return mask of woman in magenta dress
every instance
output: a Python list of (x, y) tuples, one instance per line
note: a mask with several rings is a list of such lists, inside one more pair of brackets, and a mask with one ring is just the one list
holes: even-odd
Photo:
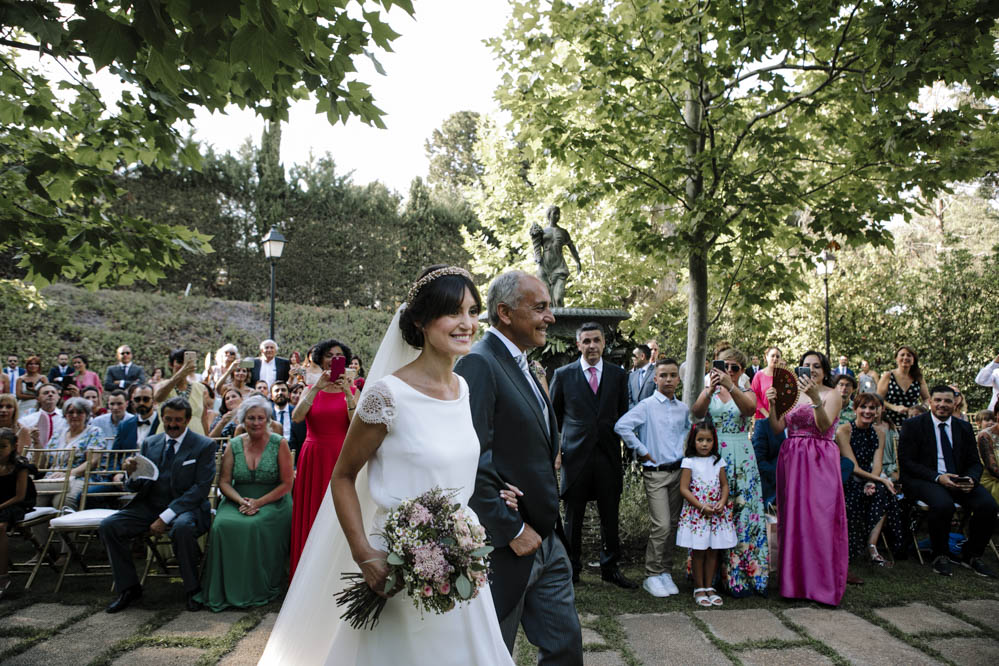
[[(831, 386), (830, 367), (827, 358), (819, 352), (809, 351), (804, 354), (798, 366), (810, 368), (811, 377), (798, 377), (799, 396), (796, 405), (781, 419), (772, 409), (768, 418), (775, 434), (787, 428), (788, 436), (781, 447), (777, 465), (777, 500), (780, 565), (779, 569), (780, 595), (789, 598), (804, 598), (836, 607), (840, 602), (846, 587), (849, 546), (839, 448), (833, 440), (841, 407), (841, 397)], [(776, 390), (772, 387), (766, 392), (770, 405), (776, 399)]]
[(334, 380), (328, 375), (332, 358), (342, 357), (350, 358), (351, 350), (338, 340), (330, 339), (316, 345), (312, 351), (312, 363), (323, 370), (316, 381), (302, 396), (292, 414), (292, 420), (299, 423), (304, 420), (307, 426), (307, 435), (299, 453), (296, 478), (293, 488), (293, 511), (291, 535), (291, 576), (293, 577), (301, 553), (304, 548), (313, 523), (329, 486), (333, 470), (339, 456), (356, 403), (355, 393), (344, 373)]

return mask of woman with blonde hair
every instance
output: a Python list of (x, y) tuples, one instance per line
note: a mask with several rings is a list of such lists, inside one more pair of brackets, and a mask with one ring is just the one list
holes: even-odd
[(19, 413), (18, 401), (14, 395), (10, 393), (0, 394), (0, 428), (9, 428), (14, 432), (17, 438), (17, 447), (18, 455), (23, 455), (23, 451), (30, 445), (30, 433), (28, 428), (24, 428), (18, 423)]

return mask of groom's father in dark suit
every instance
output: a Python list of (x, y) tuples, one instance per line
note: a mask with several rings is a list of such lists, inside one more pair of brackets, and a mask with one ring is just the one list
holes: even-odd
[[(539, 648), (539, 664), (582, 664), (581, 631), (575, 607), (569, 559), (561, 536), (556, 471), (558, 432), (551, 403), (527, 364), (526, 352), (545, 344), (547, 327), (554, 322), (547, 288), (538, 278), (521, 271), (511, 271), (498, 276), (489, 288), (487, 303), (490, 330), (455, 367), (469, 384), (472, 419), (482, 447), (474, 493), (469, 503), (488, 532), (494, 550), (491, 556), (491, 591), (503, 635), (511, 654), (518, 626), (522, 624), (528, 640)], [(519, 499), (519, 512), (510, 511), (498, 494), (507, 482), (517, 486), (524, 494)]]
[(931, 389), (930, 402), (931, 412), (906, 420), (902, 427), (898, 448), (902, 484), (907, 495), (914, 500), (921, 500), (929, 506), (928, 527), (933, 555), (933, 572), (943, 575), (951, 576), (950, 553), (948, 545), (951, 521), (957, 502), (970, 514), (967, 539), (962, 549), (962, 557), (956, 562), (983, 576), (995, 577), (995, 573), (981, 559), (996, 524), (997, 505), (989, 492), (979, 484), (982, 467), (972, 428), (968, 422), (952, 417), (956, 397), (953, 388), (940, 384)]
[(636, 588), (637, 584), (625, 578), (618, 568), (620, 545), (618, 530), (619, 503), (622, 491), (621, 442), (613, 427), (620, 417), (628, 411), (627, 373), (617, 365), (604, 362), (605, 336), (601, 325), (591, 321), (579, 327), (576, 336), (580, 359), (555, 370), (551, 386), (551, 400), (561, 429), (562, 477), (561, 491), (564, 502), (574, 581), (578, 581), (581, 568), (582, 526), (587, 501), (596, 498), (601, 528), (602, 547), (600, 561), (602, 579), (624, 588)]
[(202, 607), (194, 598), (200, 587), (198, 576), (199, 550), (196, 539), (208, 529), (210, 522), (210, 508), (207, 496), (215, 474), (215, 442), (188, 429), (192, 411), (190, 404), (183, 397), (174, 397), (162, 404), (161, 415), (164, 432), (146, 439), (141, 446), (141, 454), (154, 462), (160, 470), (157, 480), (132, 479), (138, 462), (133, 457), (122, 465), (129, 476), (124, 487), (137, 493), (128, 506), (103, 520), (98, 531), (107, 549), (118, 596), (106, 609), (108, 613), (120, 612), (143, 594), (131, 556), (131, 539), (147, 533), (171, 535), (187, 597), (187, 608), (194, 612)]

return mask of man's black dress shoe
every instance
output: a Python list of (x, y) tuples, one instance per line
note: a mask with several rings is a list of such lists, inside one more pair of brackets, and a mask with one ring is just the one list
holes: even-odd
[(124, 590), (106, 609), (106, 613), (117, 613), (127, 608), (132, 603), (142, 597), (142, 589), (140, 585), (135, 585)]
[(624, 589), (637, 589), (638, 584), (628, 579), (622, 574), (620, 570), (616, 568), (612, 570), (602, 572), (601, 577), (603, 581), (612, 583)]
[(194, 598), (202, 590), (197, 590), (187, 594), (186, 601), (186, 609), (191, 612), (196, 612), (201, 610), (205, 607)]

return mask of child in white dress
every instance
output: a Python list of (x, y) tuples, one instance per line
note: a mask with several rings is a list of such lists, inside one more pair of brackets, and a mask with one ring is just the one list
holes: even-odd
[(708, 421), (694, 424), (687, 436), (685, 455), (681, 463), (680, 491), (685, 501), (681, 514), (677, 531), (677, 546), (691, 548), (691, 567), (695, 585), (694, 600), (700, 606), (721, 606), (723, 601), (711, 584), (717, 570), (719, 561), (718, 551), (736, 546), (737, 540), (731, 508), (728, 502), (728, 486), (724, 459), (720, 456), (717, 433), (712, 423)]

